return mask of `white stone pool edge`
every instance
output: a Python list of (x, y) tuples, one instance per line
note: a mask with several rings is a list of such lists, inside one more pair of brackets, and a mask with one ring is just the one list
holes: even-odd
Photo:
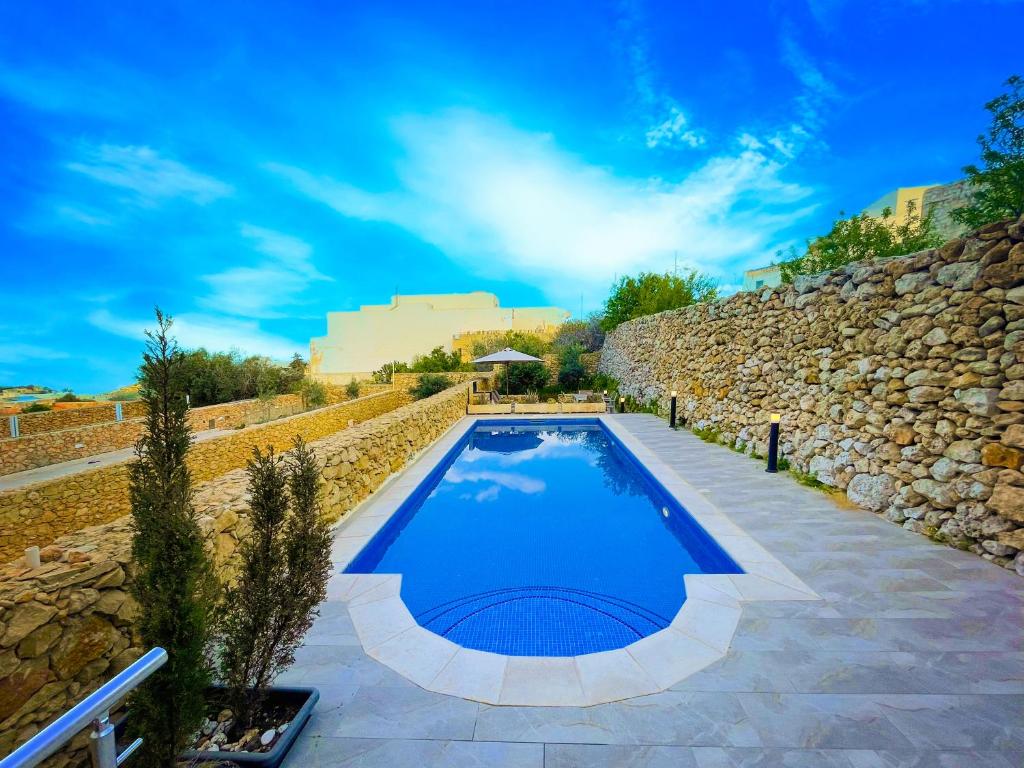
[[(481, 420), (531, 419), (525, 415), (503, 416), (465, 416), (409, 466), (338, 526), (332, 551), (334, 572), (328, 586), (328, 600), (345, 602), (364, 652), (422, 688), (493, 705), (540, 706), (590, 706), (663, 691), (723, 657), (728, 650), (745, 602), (776, 600), (819, 600), (819, 596), (665, 463), (606, 414), (596, 416), (746, 572), (739, 575), (683, 575), (687, 597), (670, 626), (620, 649), (574, 657), (528, 657), (508, 656), (464, 648), (418, 625), (400, 596), (401, 574), (345, 574), (341, 572), (472, 425)], [(596, 415), (589, 414), (574, 418), (593, 420)]]

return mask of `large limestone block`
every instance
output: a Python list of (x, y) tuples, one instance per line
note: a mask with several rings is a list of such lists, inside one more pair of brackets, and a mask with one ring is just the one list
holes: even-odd
[(60, 679), (68, 679), (72, 677), (93, 661), (103, 656), (121, 635), (110, 623), (95, 613), (80, 620), (71, 622), (65, 630), (63, 637), (51, 655), (51, 667)]
[(1024, 488), (1003, 484), (996, 486), (988, 502), (989, 508), (1006, 518), (1018, 522), (1024, 522)]
[(848, 498), (860, 506), (876, 512), (886, 507), (895, 492), (895, 483), (892, 477), (886, 474), (877, 475), (859, 474), (853, 477), (847, 487), (846, 492)]

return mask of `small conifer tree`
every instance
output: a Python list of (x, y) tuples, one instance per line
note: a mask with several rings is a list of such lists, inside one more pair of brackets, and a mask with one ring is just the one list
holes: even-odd
[(168, 653), (168, 661), (133, 694), (130, 725), (144, 739), (135, 764), (149, 768), (171, 768), (205, 715), (205, 693), (211, 673), (206, 655), (217, 585), (192, 503), (191, 478), (185, 459), (191, 443), (183, 379), (183, 356), (168, 333), (173, 321), (156, 309), (157, 330), (147, 333), (148, 339), (140, 372), (140, 395), (148, 406), (144, 433), (136, 445), (137, 459), (129, 467), (129, 490), (133, 525), (132, 556), (137, 571), (131, 588), (141, 608), (137, 626), (143, 647), (163, 647)]
[(219, 655), (220, 676), (229, 687), (232, 707), (238, 722), (248, 729), (260, 712), (268, 688), (279, 673), (293, 662), (295, 649), (311, 625), (319, 604), (325, 597), (330, 568), (330, 532), (319, 503), (319, 468), (313, 453), (299, 438), (288, 462), (269, 448), (265, 454), (256, 448), (248, 465), (252, 532), (240, 547), (241, 565), (236, 582), (227, 589)]

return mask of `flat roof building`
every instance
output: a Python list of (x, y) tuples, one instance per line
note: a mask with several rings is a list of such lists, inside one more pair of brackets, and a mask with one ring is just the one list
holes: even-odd
[(411, 362), (416, 355), (425, 355), (438, 346), (452, 352), (454, 339), (468, 334), (517, 330), (550, 335), (569, 315), (569, 311), (556, 307), (537, 307), (519, 308), (501, 307), (497, 296), (487, 291), (456, 294), (395, 295), (387, 305), (363, 305), (357, 311), (331, 312), (327, 314), (327, 335), (310, 339), (310, 376), (328, 383), (346, 383), (354, 377), (358, 380), (370, 378), (372, 372), (393, 361)]

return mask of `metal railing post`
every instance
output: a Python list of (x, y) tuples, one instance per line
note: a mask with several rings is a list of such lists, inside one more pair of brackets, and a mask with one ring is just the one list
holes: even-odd
[(161, 648), (154, 648), (13, 751), (0, 760), (0, 768), (32, 768), (57, 752), (80, 732), (91, 725), (94, 730), (90, 737), (89, 750), (94, 768), (117, 768), (142, 742), (138, 738), (121, 754), (117, 755), (114, 728), (109, 721), (109, 711), (123, 701), (125, 697), (167, 662), (167, 652)]

